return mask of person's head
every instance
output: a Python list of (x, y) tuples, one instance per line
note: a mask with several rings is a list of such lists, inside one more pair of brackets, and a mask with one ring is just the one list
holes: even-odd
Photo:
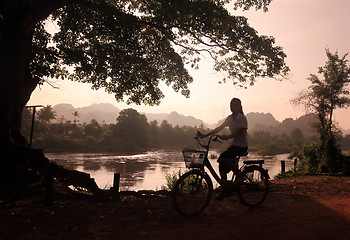
[(236, 98), (233, 98), (230, 103), (230, 108), (232, 113), (239, 113), (243, 114), (243, 111), (240, 99)]

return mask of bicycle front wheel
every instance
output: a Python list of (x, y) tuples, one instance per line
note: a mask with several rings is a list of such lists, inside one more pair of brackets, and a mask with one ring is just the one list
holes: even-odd
[(245, 205), (249, 207), (254, 207), (262, 203), (266, 198), (268, 193), (269, 187), (269, 177), (267, 172), (260, 166), (253, 165), (244, 169), (242, 173), (244, 179), (240, 186), (238, 190), (238, 196), (241, 202)]
[(198, 214), (206, 208), (209, 203), (213, 189), (212, 184), (210, 177), (206, 174), (198, 170), (193, 170), (188, 172), (181, 176), (175, 184), (172, 191), (172, 198), (174, 206), (177, 211), (183, 215), (190, 216)]

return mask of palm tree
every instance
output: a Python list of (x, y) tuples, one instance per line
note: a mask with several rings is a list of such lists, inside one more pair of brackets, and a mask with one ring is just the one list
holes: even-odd
[(79, 120), (76, 119), (79, 118), (79, 113), (76, 111), (75, 110), (73, 114), (74, 118), (74, 122), (75, 126), (76, 124)]
[(44, 122), (45, 124), (45, 125), (51, 121), (51, 120), (56, 119), (57, 114), (56, 113), (51, 106), (52, 105), (48, 105), (39, 110), (38, 114), (38, 118), (39, 120)]

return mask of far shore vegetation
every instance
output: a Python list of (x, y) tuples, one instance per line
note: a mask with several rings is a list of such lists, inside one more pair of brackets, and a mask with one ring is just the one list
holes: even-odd
[[(50, 104), (37, 112), (37, 117), (34, 124), (33, 147), (45, 149), (45, 152), (104, 152), (124, 154), (129, 154), (158, 149), (179, 150), (185, 147), (196, 147), (194, 139), (197, 130), (203, 130), (204, 126), (195, 127), (183, 126), (173, 126), (166, 121), (158, 122), (156, 121), (148, 122), (146, 117), (133, 109), (126, 109), (122, 110), (115, 124), (101, 124), (94, 119), (87, 123), (82, 123), (67, 121), (63, 119), (58, 119)], [(273, 135), (271, 132), (259, 131), (249, 134), (250, 152), (265, 156), (279, 154), (296, 152), (300, 151), (307, 146), (317, 141), (317, 136), (305, 137), (303, 133), (299, 128), (295, 128), (288, 134)], [(26, 109), (23, 118), (23, 134), (29, 138), (32, 118), (32, 113), (31, 109)], [(344, 151), (350, 151), (350, 135), (344, 136), (338, 133), (337, 137)], [(228, 141), (222, 145), (217, 143), (214, 147), (221, 151), (227, 147)]]

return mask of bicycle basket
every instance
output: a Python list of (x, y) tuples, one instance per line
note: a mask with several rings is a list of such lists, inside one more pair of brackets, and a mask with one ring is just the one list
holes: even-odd
[(184, 157), (186, 167), (189, 168), (199, 168), (203, 166), (203, 162), (206, 154), (206, 151), (202, 151), (198, 150), (185, 148), (182, 152)]

